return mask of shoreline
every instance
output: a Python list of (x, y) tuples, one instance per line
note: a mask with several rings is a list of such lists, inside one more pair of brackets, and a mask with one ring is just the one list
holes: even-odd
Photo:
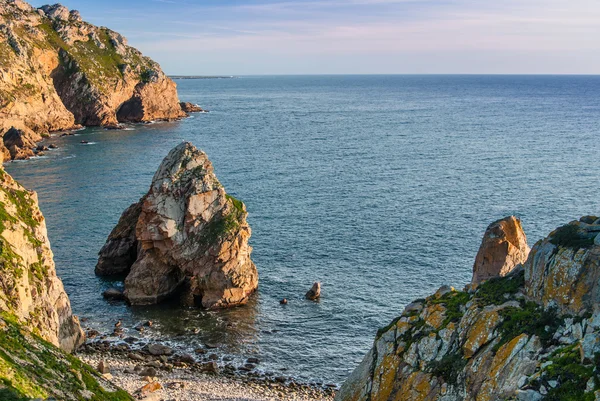
[[(180, 353), (175, 349), (166, 346), (161, 352), (148, 352), (148, 345), (154, 345), (159, 351), (163, 346), (158, 343), (150, 343), (140, 349), (134, 349), (126, 343), (105, 340), (92, 342), (88, 340), (76, 353), (78, 358), (100, 372), (108, 381), (125, 390), (138, 399), (149, 401), (170, 400), (192, 401), (199, 400), (240, 400), (257, 401), (278, 400), (301, 401), (332, 401), (337, 390), (326, 385), (319, 386), (297, 382), (292, 377), (276, 376), (269, 372), (261, 373), (248, 365), (259, 365), (260, 361), (254, 357), (253, 364), (248, 363), (242, 366), (218, 363), (210, 354), (203, 359)], [(103, 373), (99, 367), (101, 361), (106, 368)]]

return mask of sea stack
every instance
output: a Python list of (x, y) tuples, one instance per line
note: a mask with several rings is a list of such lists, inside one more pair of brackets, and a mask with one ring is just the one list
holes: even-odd
[(129, 303), (136, 305), (155, 304), (169, 298), (178, 297), (185, 305), (197, 305), (207, 308), (229, 307), (244, 304), (258, 286), (258, 273), (250, 257), (251, 247), (247, 244), (252, 231), (246, 221), (247, 212), (244, 203), (227, 194), (215, 175), (210, 161), (205, 153), (195, 148), (191, 143), (185, 142), (170, 151), (155, 174), (149, 191), (139, 202), (129, 207), (123, 214), (99, 254), (99, 260), (95, 270), (98, 275), (125, 275), (124, 294)]
[(527, 243), (527, 239), (522, 227), (521, 220), (514, 216), (509, 216), (492, 223), (488, 226), (484, 235), (474, 263), (473, 270), (472, 285), (476, 286), (484, 281), (494, 277), (504, 276), (514, 269), (518, 265), (524, 263), (529, 253), (530, 249)]

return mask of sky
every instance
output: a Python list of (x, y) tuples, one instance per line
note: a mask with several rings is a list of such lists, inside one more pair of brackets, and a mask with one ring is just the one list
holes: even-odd
[[(108, 27), (124, 35), (130, 44), (160, 63), (166, 73), (180, 75), (328, 74), (596, 74), (600, 73), (600, 1), (595, 0), (251, 0), (63, 0), (62, 5), (79, 10), (86, 21)], [(32, 1), (33, 6), (40, 6), (48, 2)]]

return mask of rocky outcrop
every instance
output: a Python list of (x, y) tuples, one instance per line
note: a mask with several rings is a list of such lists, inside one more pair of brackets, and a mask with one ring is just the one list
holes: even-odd
[(5, 132), (12, 127), (22, 130), (24, 126), (39, 135), (54, 131), (70, 129), (79, 125), (116, 126), (119, 121), (139, 122), (155, 120), (171, 120), (186, 116), (179, 103), (175, 83), (164, 74), (158, 64), (128, 45), (124, 37), (108, 28), (95, 26), (83, 21), (76, 10), (71, 11), (59, 4), (35, 9), (23, 1), (0, 0), (0, 129)]
[(153, 304), (177, 295), (186, 304), (212, 308), (233, 306), (245, 303), (257, 287), (258, 279), (256, 268), (250, 258), (251, 249), (248, 242), (251, 232), (246, 220), (246, 208), (242, 202), (227, 194), (214, 174), (213, 168), (205, 153), (198, 150), (191, 143), (183, 143), (171, 151), (163, 161), (153, 178), (149, 192), (136, 204), (127, 209), (100, 252), (96, 273), (100, 275), (115, 274), (127, 274), (125, 281), (125, 296), (131, 304)]
[(337, 401), (348, 400), (442, 400), (446, 401), (471, 400), (481, 401), (504, 400), (600, 400), (600, 374), (597, 363), (600, 352), (600, 318), (597, 289), (600, 255), (598, 218), (587, 216), (578, 222), (573, 222), (556, 230), (534, 246), (524, 266), (518, 266), (505, 276), (490, 278), (475, 288), (469, 285), (467, 292), (444, 287), (429, 298), (417, 300), (406, 307), (403, 313), (386, 327), (379, 330), (372, 348), (341, 388), (336, 397)]
[(187, 113), (198, 112), (206, 112), (201, 107), (195, 104), (188, 102), (180, 102), (180, 106), (183, 111)]
[(474, 263), (473, 270), (472, 284), (475, 286), (488, 279), (493, 277), (504, 276), (510, 272), (516, 266), (525, 262), (530, 251), (525, 234), (522, 228), (521, 221), (513, 215), (494, 222), (488, 226), (485, 233)]
[(72, 313), (69, 299), (60, 280), (56, 275), (53, 257), (47, 235), (45, 221), (38, 207), (36, 194), (26, 190), (0, 168), (0, 270), (0, 310), (15, 316), (25, 325), (48, 341), (70, 352), (83, 342), (84, 336), (77, 319)]
[(578, 221), (574, 221), (555, 230), (546, 238), (535, 244), (527, 261), (524, 265), (526, 284), (526, 294), (533, 299), (537, 300), (547, 307), (557, 308), (561, 313), (577, 315), (597, 312), (600, 304), (600, 219), (594, 216), (585, 216)]

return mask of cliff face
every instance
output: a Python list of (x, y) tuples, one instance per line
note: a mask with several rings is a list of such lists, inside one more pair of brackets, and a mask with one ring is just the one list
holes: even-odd
[(158, 64), (128, 45), (124, 37), (108, 28), (95, 26), (83, 21), (76, 10), (70, 11), (59, 4), (36, 9), (21, 0), (0, 0), (0, 135), (12, 127), (20, 129), (28, 128), (38, 135), (53, 131), (73, 128), (76, 124), (114, 126), (120, 121), (137, 122), (156, 120), (169, 120), (186, 116), (179, 104), (175, 83), (164, 74)]
[(178, 294), (183, 303), (191, 305), (198, 304), (206, 308), (227, 307), (245, 303), (258, 284), (257, 270), (250, 258), (251, 248), (248, 243), (251, 232), (246, 220), (247, 212), (242, 202), (227, 194), (214, 174), (213, 168), (205, 153), (198, 150), (190, 143), (182, 143), (169, 153), (155, 174), (149, 191), (140, 201), (126, 210), (101, 251), (96, 271), (97, 275), (127, 274), (125, 281), (125, 296), (131, 304), (153, 304)]
[(45, 221), (38, 207), (36, 193), (25, 190), (0, 168), (0, 311), (7, 312), (19, 318), (23, 323), (49, 342), (69, 352), (82, 343), (84, 336), (76, 317), (72, 315), (70, 302), (61, 282), (56, 275), (52, 253), (47, 236)]
[(378, 332), (374, 345), (360, 365), (346, 381), (337, 395), (336, 400), (478, 400), (600, 400), (600, 375), (597, 364), (600, 353), (600, 293), (598, 287), (600, 252), (600, 219), (588, 216), (558, 229), (534, 246), (524, 266), (519, 265), (503, 277), (491, 278), (473, 290), (465, 292), (443, 287), (430, 297), (415, 301), (406, 307), (403, 313), (389, 325)]

